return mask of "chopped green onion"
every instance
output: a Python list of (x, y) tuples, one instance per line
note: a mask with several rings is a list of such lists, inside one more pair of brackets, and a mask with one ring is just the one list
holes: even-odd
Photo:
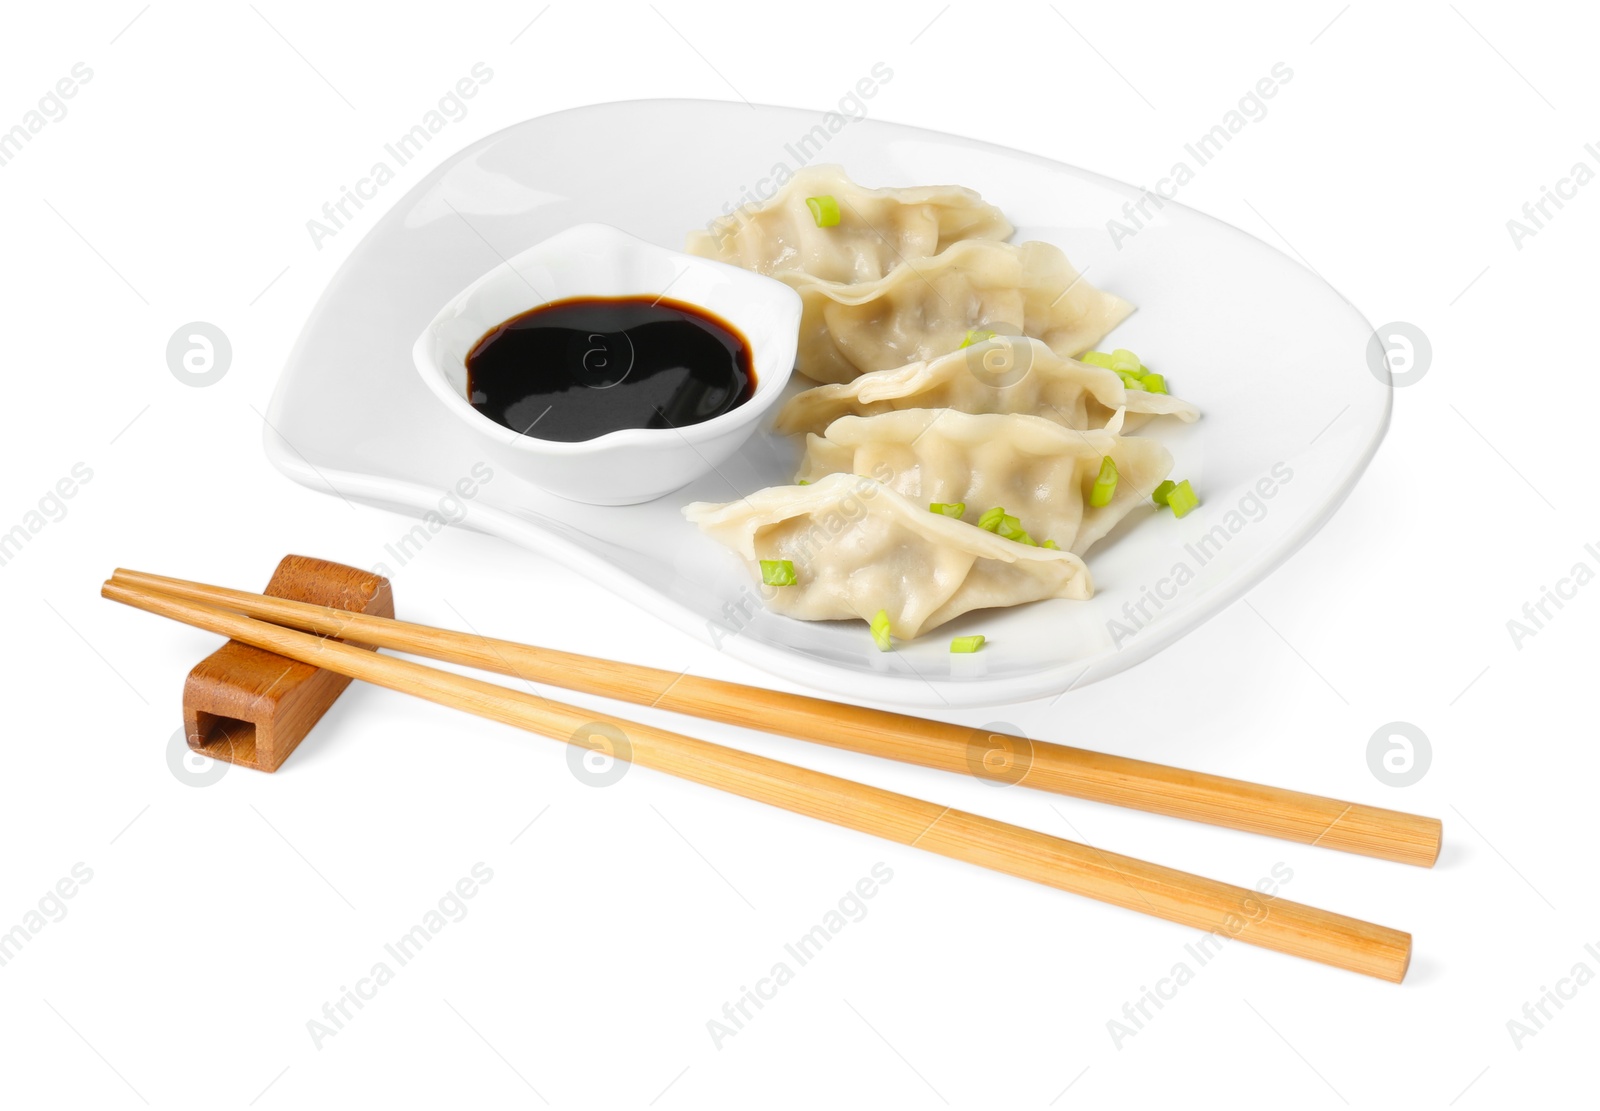
[(1138, 373), (1144, 370), (1138, 356), (1130, 350), (1120, 348), (1114, 350), (1111, 354), (1111, 368), (1117, 370)]
[(991, 330), (979, 329), (969, 329), (958, 349), (970, 346), (996, 338), (997, 333)]
[(1110, 503), (1115, 493), (1118, 482), (1118, 471), (1111, 456), (1104, 456), (1099, 471), (1092, 488), (1089, 501), (1090, 507), (1104, 507)]
[(984, 512), (979, 518), (978, 527), (996, 533), (1006, 539), (1037, 547), (1037, 542), (1022, 528), (1019, 518), (1013, 515), (1007, 514), (1003, 507), (994, 507)]
[(953, 638), (949, 649), (952, 654), (968, 654), (976, 652), (983, 646), (986, 638), (982, 635), (971, 635)]
[(1163, 377), (1152, 373), (1140, 361), (1137, 355), (1128, 349), (1119, 348), (1110, 353), (1098, 351), (1091, 351), (1080, 354), (1077, 360), (1087, 364), (1115, 371), (1128, 389), (1159, 393), (1167, 393)]
[(1051, 550), (1061, 550), (1056, 542), (1052, 539), (1046, 539), (1040, 546), (1043, 548)]
[(874, 642), (879, 650), (886, 652), (891, 650), (891, 644), (890, 621), (886, 610), (881, 609), (870, 621), (869, 626)]
[(840, 211), (836, 199), (831, 195), (818, 196), (805, 198), (817, 227), (830, 227), (837, 226), (840, 221)]
[(963, 516), (966, 510), (965, 503), (941, 503), (933, 502), (928, 506), (931, 513), (959, 519)]
[(796, 484), (802, 486), (808, 485), (810, 484), (809, 480), (802, 479), (798, 479)]
[(1199, 504), (1199, 499), (1193, 490), (1189, 480), (1183, 480), (1175, 485), (1167, 496), (1166, 503), (1173, 511), (1175, 517), (1180, 518), (1185, 516)]
[(1037, 546), (1037, 544), (1026, 531), (1022, 529), (1019, 518), (1008, 514), (1002, 516), (1001, 520), (996, 530), (1000, 537), (1032, 546)]
[(1158, 505), (1166, 505), (1168, 502), (1168, 497), (1170, 493), (1175, 487), (1176, 483), (1171, 480), (1164, 480), (1155, 488), (1151, 495), (1154, 503)]
[(763, 584), (775, 586), (787, 586), (796, 584), (797, 580), (795, 569), (792, 560), (759, 560)]

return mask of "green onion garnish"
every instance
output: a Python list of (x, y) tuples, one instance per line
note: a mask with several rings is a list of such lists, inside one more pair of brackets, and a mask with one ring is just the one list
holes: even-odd
[(808, 485), (810, 484), (809, 480), (802, 479), (798, 479), (796, 484), (802, 486)]
[(1170, 493), (1175, 487), (1176, 483), (1171, 480), (1164, 480), (1155, 488), (1151, 495), (1154, 503), (1158, 505), (1166, 505), (1168, 502), (1168, 497)]
[(1104, 507), (1110, 503), (1116, 491), (1118, 480), (1118, 471), (1111, 457), (1106, 455), (1102, 460), (1099, 472), (1092, 487), (1089, 502), (1092, 507)]
[(971, 635), (953, 638), (950, 645), (950, 652), (954, 654), (969, 654), (978, 651), (986, 641), (984, 635)]
[(1040, 546), (1046, 549), (1059, 551), (1060, 549), (1058, 544), (1052, 539), (1046, 539)]
[(1007, 514), (1002, 516), (1002, 518), (996, 530), (1000, 537), (1032, 546), (1038, 545), (1021, 526), (1020, 521), (1017, 517)]
[(978, 527), (993, 532), (1007, 539), (1037, 547), (1037, 542), (1022, 528), (1019, 518), (1006, 513), (1003, 507), (994, 507), (984, 512), (979, 518)]
[(991, 330), (979, 329), (969, 329), (958, 349), (984, 342), (996, 338), (997, 333)]
[(1128, 349), (1119, 348), (1111, 352), (1091, 351), (1080, 354), (1078, 360), (1087, 364), (1115, 371), (1128, 389), (1159, 393), (1167, 393), (1164, 380), (1161, 375), (1153, 374), (1140, 361), (1137, 355)]
[(1185, 516), (1200, 503), (1190, 483), (1187, 479), (1176, 484), (1167, 496), (1166, 503), (1173, 511), (1175, 517), (1180, 518)]
[(818, 196), (805, 198), (817, 227), (830, 227), (837, 226), (840, 221), (840, 211), (836, 199), (831, 195)]
[(763, 585), (782, 586), (796, 585), (797, 579), (793, 561), (785, 560), (759, 560)]
[(1111, 354), (1111, 369), (1136, 373), (1142, 373), (1144, 369), (1137, 355), (1130, 350), (1120, 348), (1114, 350)]
[(870, 621), (869, 626), (874, 642), (879, 650), (886, 652), (891, 650), (890, 621), (886, 610), (881, 609)]
[(929, 504), (929, 509), (932, 513), (958, 519), (962, 517), (966, 510), (965, 503), (939, 503), (935, 502)]

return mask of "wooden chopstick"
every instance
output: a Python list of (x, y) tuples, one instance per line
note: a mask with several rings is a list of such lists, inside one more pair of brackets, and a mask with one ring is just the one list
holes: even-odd
[(1425, 867), (1433, 866), (1440, 850), (1441, 822), (1431, 818), (1066, 746), (983, 732), (959, 725), (591, 657), (118, 568), (112, 582), (137, 586), (306, 630), (620, 700), (811, 741), (838, 748), (964, 774), (983, 774), (1042, 790)]
[[(1280, 899), (1267, 900), (1259, 893), (859, 783), (634, 722), (612, 720), (627, 738), (631, 762), (783, 809), (1255, 945), (1395, 982), (1403, 980), (1411, 958), (1410, 934)], [(146, 588), (108, 581), (101, 590), (106, 598), (173, 619), (318, 667), (580, 746), (594, 749), (594, 713), (525, 693), (181, 599)]]

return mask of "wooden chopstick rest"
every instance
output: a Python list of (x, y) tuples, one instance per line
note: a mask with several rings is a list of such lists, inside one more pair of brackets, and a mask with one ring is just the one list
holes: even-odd
[[(185, 681), (182, 712), (190, 749), (212, 758), (267, 772), (278, 769), (352, 680), (347, 677), (232, 639), (194, 667)], [(265, 590), (267, 596), (387, 618), (395, 613), (391, 585), (386, 578), (357, 568), (311, 557), (288, 555), (278, 565)]]
[[(1405, 979), (1413, 943), (1408, 933), (1281, 899), (1264, 902), (1256, 891), (1201, 877), (926, 801), (639, 723), (616, 719), (611, 722), (629, 736), (629, 761), (746, 798), (958, 860), (1255, 945), (1395, 982)], [(236, 639), (305, 663), (579, 746), (592, 744), (593, 712), (494, 684), (184, 600), (146, 588), (108, 581), (101, 588), (106, 598)]]
[[(118, 568), (112, 580), (314, 632), (576, 690), (881, 757), (964, 774), (1001, 777), (1002, 782), (1424, 867), (1433, 866), (1440, 850), (1442, 827), (1437, 819), (1077, 748), (977, 731), (964, 726), (544, 648), (390, 619), (330, 612), (246, 592)], [(989, 764), (994, 755), (1006, 761), (998, 770)]]

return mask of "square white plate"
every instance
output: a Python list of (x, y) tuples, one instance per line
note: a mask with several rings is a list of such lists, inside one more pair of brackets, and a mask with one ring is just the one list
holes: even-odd
[[(714, 474), (656, 502), (620, 507), (588, 506), (554, 497), (499, 469), (472, 502), (464, 524), (551, 556), (737, 658), (837, 697), (913, 707), (995, 705), (1053, 695), (1116, 673), (1153, 655), (1240, 597), (1314, 533), (1346, 497), (1386, 431), (1392, 393), (1386, 368), (1369, 368), (1370, 325), (1315, 274), (1252, 236), (1170, 201), (1136, 233), (1115, 243), (1107, 227), (1142, 190), (1048, 160), (977, 141), (871, 120), (851, 121), (830, 132), (822, 112), (676, 99), (607, 104), (534, 119), (494, 134), (453, 156), (403, 197), (354, 250), (318, 303), (291, 355), (272, 401), (265, 448), (276, 467), (308, 487), (416, 515), (436, 511), (442, 495), (483, 461), (461, 426), (427, 390), (411, 366), (411, 343), (442, 304), (498, 262), (574, 223), (603, 222), (667, 247), (769, 185), (777, 167), (834, 161), (865, 186), (959, 184), (977, 189), (1018, 227), (1015, 239), (1057, 243), (1092, 282), (1140, 306), (1103, 346), (1128, 346), (1204, 414), (1195, 426), (1157, 421), (1140, 432), (1166, 442), (1203, 504), (1182, 521), (1152, 506), (1137, 511), (1087, 556), (1099, 592), (1088, 602), (1060, 600), (970, 614), (890, 653), (879, 653), (861, 622), (804, 623), (765, 612), (740, 562), (681, 518), (682, 504), (722, 500), (793, 479), (797, 444), (762, 431)], [(982, 632), (990, 642), (976, 655), (949, 655), (951, 637)]]

